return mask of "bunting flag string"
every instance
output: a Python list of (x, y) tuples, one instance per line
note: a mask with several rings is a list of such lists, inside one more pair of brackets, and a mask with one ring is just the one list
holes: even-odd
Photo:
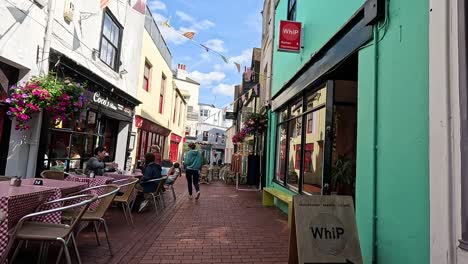
[[(173, 30), (176, 33), (192, 41), (194, 45), (196, 45), (202, 48), (207, 52), (211, 52), (217, 54), (227, 65), (231, 61), (236, 67), (238, 71), (239, 74), (240, 72), (240, 63), (231, 60), (222, 54), (200, 43), (196, 42), (193, 38), (195, 34), (195, 32), (186, 32), (182, 33), (174, 29), (170, 24), (169, 20), (164, 21), (159, 24)], [(250, 69), (252, 73), (258, 74), (258, 76), (261, 76), (265, 78), (273, 78), (270, 76), (266, 76), (261, 73), (257, 72), (255, 72)], [(105, 0), (100, 0), (103, 1), (107, 1)]]

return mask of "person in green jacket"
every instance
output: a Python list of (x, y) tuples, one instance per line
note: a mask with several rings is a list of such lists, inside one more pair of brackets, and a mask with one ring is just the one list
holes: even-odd
[(184, 161), (186, 172), (187, 183), (188, 183), (189, 198), (192, 199), (192, 181), (196, 191), (196, 199), (199, 199), (200, 195), (199, 172), (202, 166), (203, 161), (201, 152), (195, 149), (196, 145), (193, 143), (189, 143), (190, 150), (186, 155)]

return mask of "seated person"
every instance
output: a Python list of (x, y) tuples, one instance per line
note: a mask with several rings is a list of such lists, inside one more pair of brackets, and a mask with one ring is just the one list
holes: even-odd
[(85, 174), (89, 175), (92, 171), (94, 175), (101, 176), (102, 176), (108, 167), (114, 168), (118, 166), (114, 163), (110, 163), (106, 164), (103, 159), (108, 155), (104, 147), (97, 147), (94, 152), (95, 156), (90, 158), (87, 162), (86, 165)]
[(166, 180), (165, 184), (168, 185), (172, 185), (175, 181), (181, 174), (180, 165), (179, 163), (174, 163), (174, 165), (169, 169), (168, 173), (168, 177)]
[(159, 183), (157, 182), (153, 182), (145, 183), (145, 182), (150, 180), (162, 178), (161, 172), (162, 170), (161, 166), (159, 164), (155, 163), (155, 155), (152, 153), (148, 153), (145, 155), (145, 159), (146, 165), (144, 171), (143, 177), (142, 178), (140, 184), (144, 192), (147, 193), (155, 192), (157, 187)]
[[(161, 172), (162, 170), (160, 165), (155, 163), (155, 156), (154, 154), (150, 152), (145, 155), (145, 161), (146, 165), (144, 171), (143, 176), (140, 183), (142, 191), (145, 193), (152, 193), (156, 192), (159, 182), (158, 181), (148, 182), (148, 181), (162, 178)], [(140, 205), (139, 211), (141, 212), (147, 205), (150, 201), (146, 198)]]

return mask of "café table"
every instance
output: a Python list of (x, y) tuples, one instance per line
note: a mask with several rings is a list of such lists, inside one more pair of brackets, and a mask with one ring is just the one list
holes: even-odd
[(131, 178), (141, 178), (143, 175), (141, 171), (131, 172), (125, 171), (121, 174), (117, 172), (109, 172), (103, 174), (105, 175), (103, 176), (112, 178), (115, 180), (123, 180)]
[[(34, 212), (43, 203), (61, 198), (61, 194), (60, 189), (42, 186), (29, 185), (11, 186), (9, 182), (5, 181), (6, 182), (0, 182), (0, 260), (5, 251), (9, 241), (8, 230), (14, 227), (17, 222), (24, 216)], [(61, 223), (61, 212), (52, 213), (33, 220), (38, 221), (52, 223)], [(42, 210), (49, 209), (59, 206), (57, 205), (50, 208), (42, 208)]]
[[(77, 182), (81, 183), (85, 183), (87, 188), (103, 185), (111, 184), (114, 180), (113, 178), (104, 176), (96, 176), (93, 178), (91, 178), (85, 175), (81, 175), (69, 174), (65, 179), (65, 181)], [(105, 191), (102, 188), (90, 191), (91, 194), (95, 194), (99, 196), (103, 195)], [(89, 207), (91, 210), (95, 210), (99, 204), (99, 201), (95, 201)]]
[(30, 179), (26, 179), (22, 180), (22, 185), (33, 185), (38, 180), (42, 181), (42, 186), (61, 189), (62, 197), (63, 197), (81, 190), (87, 188), (87, 183), (83, 182), (66, 181), (60, 180), (49, 179), (39, 178), (28, 178)]

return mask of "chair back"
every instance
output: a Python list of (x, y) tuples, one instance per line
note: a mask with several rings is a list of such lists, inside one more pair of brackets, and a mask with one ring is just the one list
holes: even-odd
[(128, 180), (124, 180), (128, 182), (127, 183), (119, 185), (120, 189), (123, 193), (123, 195), (119, 198), (126, 201), (129, 201), (137, 183), (140, 180), (136, 178), (129, 178)]
[(4, 176), (0, 176), (0, 182), (3, 181), (9, 181), (12, 179), (10, 177)]
[(64, 180), (64, 172), (60, 171), (52, 170), (46, 170), (42, 171), (41, 174), (40, 174), (42, 178), (49, 179), (60, 180)]
[(158, 185), (156, 190), (156, 194), (158, 194), (162, 193), (167, 177), (163, 177), (165, 178), (161, 178)]
[(71, 195), (85, 194), (89, 194), (90, 191), (95, 190), (102, 190), (103, 194), (99, 195), (97, 199), (98, 205), (96, 209), (92, 211), (93, 215), (97, 217), (102, 218), (108, 209), (110, 205), (111, 204), (120, 188), (118, 185), (114, 184), (107, 184), (109, 185), (104, 185), (96, 186), (84, 189), (76, 193), (75, 193)]

